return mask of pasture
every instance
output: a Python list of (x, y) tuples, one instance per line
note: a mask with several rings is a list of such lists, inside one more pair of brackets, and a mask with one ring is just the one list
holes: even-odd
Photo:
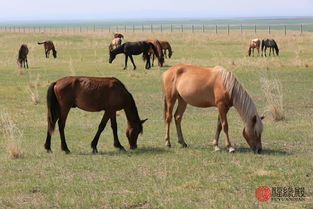
[[(112, 33), (75, 34), (59, 33), (0, 33), (0, 111), (1, 115), (0, 130), (0, 208), (199, 208), (313, 208), (313, 202), (313, 64), (313, 33), (290, 33), (285, 37), (282, 32), (275, 31), (269, 36), (266, 30), (255, 35), (247, 33), (241, 35), (236, 33), (226, 34), (179, 32), (129, 32), (125, 34), (125, 41), (135, 41), (151, 39), (168, 40), (171, 44), (174, 52), (171, 59), (166, 59), (163, 68), (157, 67), (157, 63), (149, 70), (144, 70), (144, 62), (140, 56), (134, 56), (137, 68), (134, 72), (129, 61), (128, 70), (123, 70), (124, 62), (124, 55), (118, 55), (112, 64), (108, 63), (108, 46), (112, 39)], [(236, 148), (235, 154), (228, 153), (224, 145), (225, 137), (222, 132), (220, 141), (221, 151), (215, 153), (211, 144), (215, 133), (217, 116), (216, 108), (201, 109), (188, 106), (182, 122), (182, 128), (188, 148), (181, 148), (177, 141), (175, 125), (171, 125), (171, 136), (172, 148), (166, 148), (164, 140), (163, 104), (161, 82), (161, 74), (171, 66), (178, 63), (188, 63), (208, 67), (220, 65), (232, 72), (246, 89), (254, 101), (260, 114), (266, 111), (266, 102), (262, 87), (262, 79), (277, 79), (281, 81), (285, 119), (278, 122), (273, 121), (270, 113), (265, 113), (262, 141), (264, 150), (262, 155), (254, 155), (242, 135), (243, 124), (236, 110), (232, 108), (228, 114), (230, 140)], [(122, 111), (118, 113), (117, 119), (120, 142), (128, 151), (122, 152), (114, 148), (112, 131), (109, 123), (100, 138), (98, 145), (99, 154), (92, 154), (90, 144), (97, 130), (102, 114), (86, 112), (78, 109), (72, 109), (68, 117), (65, 132), (71, 154), (67, 155), (61, 151), (59, 134), (57, 127), (52, 137), (52, 153), (46, 153), (44, 146), (47, 128), (46, 92), (49, 84), (59, 78), (71, 75), (102, 76), (113, 76), (121, 80), (134, 97), (141, 119), (148, 118), (143, 133), (138, 139), (138, 149), (131, 151), (125, 134), (126, 120)], [(255, 196), (256, 187), (264, 185), (270, 187), (305, 187), (305, 201), (277, 201), (259, 202)], [(248, 39), (257, 38), (274, 38), (280, 48), (280, 57), (247, 57)], [(22, 43), (26, 43), (29, 48), (28, 61), (29, 69), (19, 69), (16, 64), (17, 51)], [(53, 40), (59, 57), (46, 59), (42, 45), (37, 45), (38, 41)], [(18, 155), (12, 158), (12, 152)]]

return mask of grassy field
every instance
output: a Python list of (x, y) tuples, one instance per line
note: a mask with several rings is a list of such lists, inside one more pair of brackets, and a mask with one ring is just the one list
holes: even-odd
[[(148, 71), (144, 70), (144, 64), (140, 56), (136, 57), (137, 70), (133, 71), (130, 63), (127, 71), (123, 71), (124, 56), (119, 54), (112, 64), (108, 63), (108, 45), (112, 37), (112, 33), (76, 34), (57, 33), (53, 34), (11, 33), (0, 33), (0, 173), (0, 208), (197, 208), (313, 208), (313, 69), (313, 33), (290, 33), (285, 37), (281, 31), (273, 31), (271, 37), (275, 38), (281, 50), (280, 57), (247, 57), (247, 40), (255, 37), (252, 32), (243, 35), (232, 33), (228, 36), (223, 34), (180, 32), (170, 33), (125, 33), (125, 41), (134, 41), (148, 39), (168, 40), (172, 45), (174, 52), (172, 59), (167, 59), (164, 68), (154, 67)], [(233, 72), (252, 97), (260, 114), (265, 113), (263, 139), (263, 155), (253, 155), (241, 134), (243, 125), (235, 109), (231, 109), (228, 115), (231, 141), (237, 149), (237, 153), (229, 154), (224, 146), (224, 134), (221, 139), (222, 151), (214, 152), (211, 145), (216, 126), (217, 112), (215, 108), (201, 109), (188, 106), (182, 125), (188, 148), (182, 148), (178, 145), (174, 123), (171, 127), (172, 149), (165, 148), (163, 139), (164, 133), (161, 76), (164, 71), (176, 63), (189, 63), (208, 67), (220, 65)], [(138, 138), (138, 150), (121, 152), (113, 148), (113, 137), (109, 124), (100, 137), (98, 148), (100, 153), (95, 155), (91, 153), (90, 143), (101, 119), (103, 113), (88, 113), (75, 108), (70, 112), (65, 131), (71, 155), (66, 155), (61, 151), (58, 128), (52, 138), (52, 155), (45, 152), (43, 145), (45, 140), (47, 123), (45, 98), (48, 85), (54, 80), (67, 75), (111, 76), (119, 78), (134, 96), (141, 118), (150, 118), (144, 125), (144, 133)], [(270, 187), (305, 187), (305, 201), (259, 202), (255, 196), (256, 188), (263, 185)], [(262, 87), (262, 79), (272, 80), (277, 79), (281, 82), (285, 120), (275, 123), (270, 113), (266, 112), (266, 102)], [(26, 70), (17, 69), (16, 56), (21, 43), (28, 44), (30, 51), (28, 58), (30, 69)], [(58, 53), (58, 59), (45, 59), (42, 45), (37, 45), (37, 41), (54, 40)], [(126, 121), (123, 111), (118, 113), (118, 133), (122, 144), (128, 149), (128, 143), (125, 135)], [(267, 31), (257, 33), (258, 38), (267, 38)]]

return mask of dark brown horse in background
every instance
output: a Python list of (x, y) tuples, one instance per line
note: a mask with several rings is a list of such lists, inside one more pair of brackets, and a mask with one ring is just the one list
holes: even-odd
[(28, 69), (28, 64), (27, 57), (29, 50), (26, 44), (22, 44), (20, 47), (18, 54), (18, 58), (17, 61), (21, 69), (24, 64), (24, 68), (26, 68), (27, 67)]
[(253, 39), (248, 41), (250, 42), (248, 43), (249, 47), (248, 52), (248, 56), (251, 56), (251, 49), (253, 53), (253, 57), (254, 55), (254, 49), (256, 48), (259, 56), (260, 44), (261, 46), (261, 40), (259, 39)]
[[(271, 52), (273, 52), (273, 56), (274, 56), (276, 51), (276, 55), (279, 56), (279, 49), (277, 44), (275, 40), (273, 39), (263, 39), (262, 42), (261, 50), (262, 52), (262, 56), (265, 55), (266, 57), (266, 52), (267, 48), (270, 48), (269, 56), (271, 56)], [(263, 53), (264, 51), (264, 55)]]
[(124, 36), (120, 33), (115, 32), (114, 34), (113, 32), (113, 37), (115, 38), (119, 38), (124, 39)]
[(57, 56), (57, 50), (56, 52), (55, 47), (52, 41), (48, 40), (50, 41), (38, 42), (38, 45), (44, 44), (44, 47), (46, 58), (48, 58), (51, 50), (52, 50), (53, 54), (53, 57), (56, 58)]
[(162, 47), (163, 51), (164, 54), (167, 59), (167, 50), (168, 52), (168, 58), (171, 58), (173, 52), (170, 44), (168, 41), (159, 41)]
[(94, 153), (98, 153), (97, 144), (101, 133), (104, 129), (109, 119), (111, 120), (111, 127), (113, 132), (114, 142), (114, 146), (122, 150), (126, 149), (120, 144), (117, 133), (116, 111), (124, 109), (128, 123), (128, 127), (126, 133), (131, 149), (137, 149), (137, 140), (139, 133), (142, 133), (143, 129), (142, 124), (147, 120), (140, 120), (135, 102), (133, 98), (121, 81), (115, 78), (109, 77), (92, 77), (72, 76), (70, 77), (65, 77), (58, 80), (50, 85), (47, 92), (48, 118), (48, 128), (46, 141), (44, 146), (47, 151), (51, 153), (51, 136), (54, 130), (57, 120), (61, 139), (61, 149), (67, 153), (70, 153), (65, 139), (64, 130), (65, 125), (68, 114), (71, 108), (77, 107), (83, 110), (91, 112), (104, 111), (103, 117), (100, 123), (96, 134), (91, 144)]
[(158, 40), (147, 40), (147, 42), (148, 42), (152, 44), (153, 44), (154, 48), (155, 48), (157, 53), (154, 52), (156, 51), (152, 48), (150, 48), (149, 52), (150, 58), (152, 55), (152, 67), (154, 64), (154, 60), (155, 56), (157, 57), (158, 61), (158, 65), (161, 67), (163, 67), (164, 61), (164, 56), (161, 44), (160, 43)]

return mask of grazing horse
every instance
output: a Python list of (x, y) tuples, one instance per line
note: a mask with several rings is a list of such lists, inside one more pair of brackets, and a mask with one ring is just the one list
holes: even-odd
[(23, 65), (25, 69), (27, 67), (28, 69), (28, 64), (27, 57), (29, 50), (26, 44), (22, 44), (20, 47), (18, 54), (18, 58), (17, 61), (21, 69)]
[(130, 59), (133, 65), (133, 69), (135, 70), (136, 68), (136, 64), (135, 66), (134, 61), (132, 55), (138, 55), (142, 53), (143, 54), (143, 58), (146, 62), (145, 68), (148, 69), (151, 67), (150, 61), (150, 57), (148, 53), (149, 53), (149, 49), (152, 48), (157, 55), (157, 51), (153, 45), (153, 44), (150, 43), (145, 41), (141, 41), (137, 42), (127, 42), (123, 44), (115, 49), (113, 49), (110, 53), (109, 63), (112, 63), (115, 58), (117, 54), (124, 53), (125, 55), (125, 62), (124, 71), (127, 67), (128, 56)]
[(164, 54), (167, 59), (167, 53), (166, 53), (168, 49), (169, 54), (168, 55), (169, 58), (171, 58), (173, 52), (171, 46), (168, 41), (159, 41), (162, 47), (163, 51)]
[(51, 50), (52, 50), (53, 54), (53, 57), (56, 58), (57, 56), (57, 50), (56, 52), (55, 47), (52, 41), (48, 40), (50, 41), (38, 42), (38, 45), (44, 44), (44, 47), (46, 58), (48, 58)]
[(114, 38), (124, 38), (124, 36), (120, 33), (114, 32), (113, 35)]
[(68, 114), (71, 108), (77, 107), (83, 110), (91, 112), (104, 111), (103, 117), (100, 123), (96, 134), (91, 144), (91, 148), (93, 149), (93, 153), (98, 153), (97, 144), (101, 133), (104, 129), (109, 119), (111, 120), (111, 127), (113, 132), (114, 142), (114, 146), (122, 150), (126, 149), (120, 144), (117, 133), (116, 111), (124, 109), (128, 123), (128, 127), (126, 133), (129, 143), (131, 149), (137, 149), (137, 140), (139, 133), (142, 133), (143, 129), (142, 124), (147, 120), (140, 120), (135, 102), (132, 96), (125, 87), (122, 82), (115, 78), (111, 77), (93, 77), (71, 76), (62, 78), (50, 84), (47, 93), (48, 119), (48, 126), (46, 142), (44, 146), (47, 152), (51, 152), (51, 136), (54, 130), (57, 120), (61, 139), (61, 149), (67, 153), (71, 152), (70, 151), (67, 146), (64, 133), (64, 128)]
[(177, 99), (178, 101), (178, 105), (174, 116), (178, 138), (178, 142), (185, 148), (187, 145), (184, 140), (181, 128), (181, 121), (185, 110), (188, 104), (198, 107), (204, 108), (213, 106), (217, 107), (219, 115), (218, 116), (216, 133), (213, 143), (215, 150), (219, 150), (218, 143), (220, 133), (223, 128), (226, 138), (226, 144), (230, 152), (234, 152), (235, 150), (231, 145), (228, 134), (227, 111), (233, 106), (236, 108), (244, 123), (243, 135), (249, 145), (254, 152), (260, 153), (262, 149), (261, 139), (261, 135), (263, 127), (261, 119), (264, 118), (259, 116), (254, 103), (246, 91), (232, 73), (219, 66), (212, 68), (206, 68), (184, 64), (177, 64), (163, 73), (164, 110), (164, 118), (166, 126), (166, 133), (165, 137), (166, 145), (170, 148), (170, 134), (169, 134), (173, 108)]
[(154, 61), (155, 55), (158, 59), (158, 65), (161, 67), (163, 67), (164, 61), (164, 56), (161, 44), (160, 43), (158, 40), (148, 40), (146, 41), (152, 44), (153, 44), (157, 51), (157, 54), (154, 53), (154, 51), (151, 47), (150, 49), (149, 52), (150, 58), (152, 55), (152, 66), (154, 65)]
[(111, 51), (116, 48), (120, 46), (122, 43), (122, 38), (114, 38), (111, 42), (109, 46), (109, 51)]
[(261, 43), (260, 39), (256, 39), (258, 38), (250, 40), (249, 41), (249, 45), (248, 43), (249, 47), (248, 52), (248, 56), (251, 56), (251, 50), (252, 48), (253, 55), (254, 57), (254, 49), (256, 48), (259, 56), (260, 43)]
[(264, 49), (264, 54), (266, 57), (266, 50), (268, 46), (270, 49), (269, 56), (271, 56), (271, 51), (273, 51), (273, 54), (274, 56), (276, 51), (276, 55), (279, 56), (279, 49), (277, 43), (276, 44), (275, 40), (271, 39), (263, 39), (262, 42), (262, 48), (261, 46), (262, 55), (263, 57), (263, 51)]

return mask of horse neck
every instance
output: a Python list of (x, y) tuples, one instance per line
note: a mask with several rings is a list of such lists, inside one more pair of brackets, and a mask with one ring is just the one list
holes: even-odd
[(124, 53), (124, 44), (112, 50), (111, 53), (115, 55), (122, 53)]
[(140, 123), (140, 120), (137, 108), (134, 100), (131, 94), (129, 92), (128, 98), (124, 109), (126, 116), (129, 125), (132, 126), (135, 124)]

